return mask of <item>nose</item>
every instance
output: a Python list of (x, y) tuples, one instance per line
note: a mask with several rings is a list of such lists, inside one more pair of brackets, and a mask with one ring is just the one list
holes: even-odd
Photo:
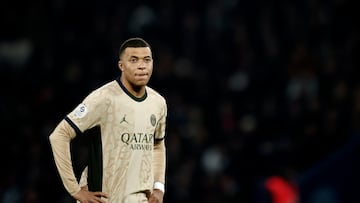
[(146, 64), (144, 60), (139, 60), (139, 63), (138, 68), (141, 69), (145, 69), (146, 67), (146, 65), (144, 64)]
[(142, 70), (146, 68), (143, 64), (139, 64), (138, 69)]

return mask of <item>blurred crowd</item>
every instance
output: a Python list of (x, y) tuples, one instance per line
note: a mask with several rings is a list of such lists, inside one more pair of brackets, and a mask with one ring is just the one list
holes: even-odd
[[(58, 122), (82, 100), (91, 91), (121, 74), (117, 68), (118, 48), (126, 38), (136, 36), (142, 37), (152, 45), (154, 56), (154, 74), (149, 84), (167, 98), (169, 108), (166, 140), (168, 156), (166, 203), (195, 202), (219, 203), (224, 202), (239, 202), (256, 203), (275, 202), (271, 191), (274, 185), (282, 183), (278, 178), (293, 186), (297, 199), (290, 203), (309, 202), (345, 202), (339, 191), (333, 190), (305, 201), (302, 197), (302, 185), (310, 171), (321, 174), (321, 163), (337, 155), (349, 157), (353, 152), (340, 151), (352, 139), (353, 148), (357, 147), (360, 124), (360, 89), (358, 60), (355, 54), (359, 48), (359, 31), (354, 22), (354, 9), (348, 0), (307, 0), (303, 1), (263, 0), (242, 1), (238, 0), (128, 1), (102, 0), (78, 1), (60, 0), (16, 1), (5, 0), (0, 3), (1, 30), (0, 35), (1, 127), (3, 137), (0, 149), (3, 156), (0, 177), (0, 203), (73, 202), (63, 187), (55, 167), (48, 141), (48, 136)], [(350, 168), (359, 164), (345, 162), (337, 166), (342, 173), (335, 172), (336, 176), (352, 179), (360, 177)], [(75, 158), (85, 156), (81, 148), (74, 153)], [(355, 194), (347, 193), (348, 198), (354, 198)], [(346, 185), (352, 189), (356, 185)], [(357, 159), (345, 159), (351, 162)]]

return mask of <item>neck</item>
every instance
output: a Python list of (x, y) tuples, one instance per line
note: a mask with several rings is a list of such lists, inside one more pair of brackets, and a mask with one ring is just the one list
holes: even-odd
[(122, 77), (120, 79), (121, 82), (128, 91), (131, 94), (135, 97), (140, 98), (144, 96), (145, 92), (145, 86), (136, 86), (130, 83)]

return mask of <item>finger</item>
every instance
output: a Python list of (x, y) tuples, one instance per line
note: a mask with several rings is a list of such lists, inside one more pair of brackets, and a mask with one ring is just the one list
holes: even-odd
[(102, 200), (101, 197), (97, 197), (97, 202), (102, 203), (106, 203), (105, 200)]
[(108, 198), (108, 195), (102, 192), (95, 192), (93, 193), (95, 196)]
[(150, 202), (148, 203), (155, 203), (159, 202), (157, 198), (156, 199), (153, 195), (151, 196), (150, 197), (148, 201)]
[(89, 199), (89, 203), (106, 203), (105, 200), (102, 200), (101, 197), (99, 197), (94, 195)]

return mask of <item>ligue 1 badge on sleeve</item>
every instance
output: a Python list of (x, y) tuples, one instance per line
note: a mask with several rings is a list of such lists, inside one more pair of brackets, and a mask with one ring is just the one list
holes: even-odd
[(85, 104), (82, 103), (80, 104), (75, 108), (74, 112), (74, 116), (77, 118), (83, 118), (87, 113), (87, 106), (86, 108)]

